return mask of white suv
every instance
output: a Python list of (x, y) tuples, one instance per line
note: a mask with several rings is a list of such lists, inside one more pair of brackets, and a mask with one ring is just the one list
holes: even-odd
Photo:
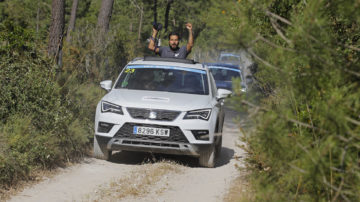
[(206, 167), (213, 167), (215, 159), (221, 151), (223, 121), (224, 123), (223, 100), (232, 92), (224, 89), (217, 90), (214, 79), (206, 66), (189, 60), (169, 58), (146, 57), (131, 62), (124, 68), (113, 86), (110, 80), (101, 82), (101, 87), (109, 91), (97, 105), (95, 120), (94, 157), (109, 160), (113, 152), (122, 150), (197, 156), (199, 159), (199, 165)]

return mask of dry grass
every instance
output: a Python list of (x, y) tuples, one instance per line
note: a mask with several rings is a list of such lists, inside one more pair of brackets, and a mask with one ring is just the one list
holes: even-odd
[[(246, 178), (247, 178), (247, 174), (244, 174), (234, 179), (229, 190), (225, 195), (223, 201), (226, 202), (245, 202), (254, 201), (254, 198), (252, 193), (249, 187), (249, 184)], [(242, 172), (245, 173), (246, 173), (246, 171)]]
[(179, 173), (183, 172), (184, 167), (180, 165), (173, 162), (165, 161), (149, 164), (144, 164), (131, 172), (128, 176), (113, 181), (108, 184), (103, 186), (90, 195), (86, 197), (85, 201), (117, 201), (129, 197), (138, 197), (143, 196), (152, 192), (159, 194), (163, 192), (166, 188), (166, 183), (168, 176), (175, 173)]

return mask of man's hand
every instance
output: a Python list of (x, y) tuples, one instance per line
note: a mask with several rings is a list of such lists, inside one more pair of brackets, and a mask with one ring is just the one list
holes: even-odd
[[(152, 28), (153, 32), (152, 36), (154, 37), (156, 37), (157, 33), (158, 33), (158, 29), (157, 31), (154, 27)], [(154, 36), (154, 35), (155, 35), (155, 36)]]
[(156, 48), (155, 39), (158, 32), (158, 29), (157, 31), (154, 27), (152, 28), (153, 32), (151, 37), (153, 38), (150, 38), (150, 43), (149, 41), (148, 49), (155, 52), (156, 53), (160, 52), (159, 51), (159, 48)]
[(188, 54), (190, 52), (192, 48), (194, 43), (192, 29), (192, 25), (191, 23), (187, 23), (186, 26), (187, 30), (188, 28), (189, 36), (187, 46), (186, 46)]
[(191, 23), (187, 23), (186, 26), (186, 28), (190, 31), (192, 31), (192, 24)]

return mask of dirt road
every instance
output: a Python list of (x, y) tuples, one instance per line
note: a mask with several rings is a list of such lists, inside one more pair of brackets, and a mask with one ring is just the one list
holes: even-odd
[[(215, 168), (202, 168), (197, 166), (197, 159), (188, 157), (161, 155), (154, 156), (149, 154), (143, 153), (120, 152), (115, 154), (115, 160), (111, 162), (89, 158), (82, 163), (62, 170), (58, 175), (44, 180), (38, 184), (28, 188), (12, 197), (9, 201), (35, 201), (33, 202), (50, 201), (172, 201), (188, 201), (201, 202), (222, 201), (232, 182), (239, 174), (234, 164), (241, 167), (244, 166), (242, 160), (245, 154), (236, 144), (241, 144), (238, 137), (241, 135), (237, 126), (232, 120), (235, 114), (229, 110), (226, 115), (226, 119), (223, 134), (223, 145), (221, 155), (217, 163)], [(166, 163), (170, 161), (175, 163)]]

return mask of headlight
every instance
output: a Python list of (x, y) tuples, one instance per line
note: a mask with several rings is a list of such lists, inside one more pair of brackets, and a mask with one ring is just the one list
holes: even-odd
[(108, 112), (115, 113), (123, 115), (123, 112), (121, 106), (113, 104), (108, 102), (102, 101), (101, 106), (101, 112), (104, 113)]
[(211, 109), (202, 109), (200, 110), (188, 111), (184, 117), (183, 119), (197, 119), (208, 120), (210, 116), (211, 112)]

